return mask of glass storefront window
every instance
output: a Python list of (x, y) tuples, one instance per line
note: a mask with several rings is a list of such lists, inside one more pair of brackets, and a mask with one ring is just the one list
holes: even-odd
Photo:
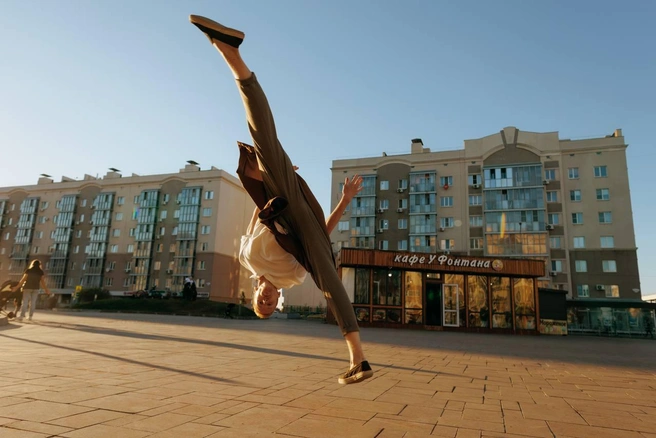
[(373, 273), (373, 281), (372, 285), (373, 289), (373, 304), (376, 305), (401, 306), (401, 270), (375, 269)]
[(355, 293), (354, 302), (356, 304), (369, 304), (370, 302), (369, 286), (370, 274), (370, 269), (356, 269)]
[(515, 302), (515, 328), (532, 330), (536, 328), (536, 314), (535, 303), (534, 280), (527, 278), (515, 278), (513, 284), (513, 290)]
[(354, 311), (355, 311), (356, 318), (358, 322), (370, 322), (370, 309), (367, 307), (355, 307)]
[(405, 272), (405, 307), (408, 309), (422, 309), (422, 274), (419, 272)]
[(486, 276), (478, 276), (470, 275), (468, 278), (468, 307), (469, 311), (468, 320), (468, 327), (489, 327), (489, 318), (488, 295), (487, 285), (488, 281)]
[(490, 283), (492, 295), (492, 328), (512, 328), (512, 313), (511, 302), (510, 279), (506, 277), (490, 277)]
[(445, 284), (453, 284), (458, 285), (459, 291), (459, 327), (466, 327), (466, 303), (464, 293), (464, 275), (459, 275), (446, 273), (444, 276), (444, 280)]

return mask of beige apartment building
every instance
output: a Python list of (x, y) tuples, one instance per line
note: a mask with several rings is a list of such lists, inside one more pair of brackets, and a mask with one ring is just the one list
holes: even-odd
[(77, 287), (102, 287), (117, 295), (132, 291), (153, 288), (180, 291), (186, 277), (194, 278), (200, 295), (215, 300), (237, 302), (240, 291), (249, 291), (253, 285), (241, 268), (238, 259), (239, 241), (250, 220), (254, 205), (238, 179), (220, 169), (201, 170), (197, 163), (190, 161), (178, 173), (142, 176), (123, 176), (118, 169), (112, 169), (102, 178), (85, 175), (81, 181), (66, 177), (57, 183), (49, 175), (41, 175), (36, 185), (0, 188), (0, 280), (18, 280), (31, 259), (39, 258), (44, 264), (49, 287), (61, 294), (69, 294)]
[[(640, 286), (626, 156), (627, 145), (620, 129), (604, 137), (580, 140), (560, 139), (558, 132), (538, 133), (521, 131), (513, 126), (479, 139), (465, 140), (464, 149), (433, 152), (419, 139), (412, 140), (410, 153), (334, 161), (332, 168), (332, 207), (338, 202), (344, 177), (357, 173), (364, 177), (364, 189), (354, 200), (332, 236), (336, 251), (344, 247), (420, 253), (450, 253), (456, 255), (503, 257), (524, 257), (544, 260), (547, 274), (538, 281), (539, 286), (567, 290), (570, 298), (619, 298), (640, 299)], [(307, 291), (311, 301), (316, 301), (317, 292)]]

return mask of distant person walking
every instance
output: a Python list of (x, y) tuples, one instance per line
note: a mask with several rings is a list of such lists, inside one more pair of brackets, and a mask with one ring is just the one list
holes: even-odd
[(16, 286), (13, 291), (18, 291), (22, 286), (22, 303), (20, 316), (16, 319), (21, 322), (25, 317), (29, 306), (29, 315), (28, 320), (32, 320), (40, 289), (44, 289), (48, 295), (51, 293), (45, 282), (45, 274), (41, 267), (41, 261), (34, 259)]

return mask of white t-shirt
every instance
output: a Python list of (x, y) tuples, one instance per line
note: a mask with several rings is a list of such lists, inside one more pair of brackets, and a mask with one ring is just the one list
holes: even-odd
[(252, 273), (252, 278), (258, 278), (263, 275), (278, 288), (287, 289), (302, 283), (305, 279), (307, 272), (301, 264), (289, 253), (280, 246), (273, 235), (264, 224), (257, 220), (251, 235), (242, 235), (239, 256), (240, 263)]

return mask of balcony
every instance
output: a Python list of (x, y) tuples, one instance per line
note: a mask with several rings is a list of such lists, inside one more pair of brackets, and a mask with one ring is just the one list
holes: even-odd
[(51, 259), (64, 259), (68, 257), (68, 251), (66, 250), (55, 250), (50, 253), (51, 257)]
[(412, 193), (429, 193), (434, 192), (436, 191), (436, 187), (435, 183), (421, 183), (419, 184), (411, 184), (409, 190)]
[(432, 213), (436, 214), (437, 212), (437, 205), (435, 204), (430, 204), (428, 205), (410, 205), (410, 208), (409, 213), (412, 214), (423, 214)]
[(436, 253), (438, 247), (434, 246), (410, 246), (410, 252), (429, 253)]
[(434, 225), (425, 225), (411, 226), (409, 229), (409, 233), (410, 235), (417, 234), (436, 234), (437, 232), (437, 228), (436, 224), (432, 224)]
[(96, 217), (92, 217), (91, 221), (92, 225), (97, 226), (108, 226), (110, 221), (110, 219), (109, 218), (101, 217), (100, 218)]
[(93, 208), (94, 208), (97, 210), (111, 210), (112, 208), (112, 203), (108, 202), (96, 202), (93, 204)]

